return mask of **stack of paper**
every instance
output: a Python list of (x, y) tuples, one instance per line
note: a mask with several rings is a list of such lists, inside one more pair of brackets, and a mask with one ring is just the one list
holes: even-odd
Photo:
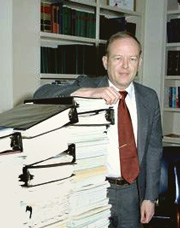
[(105, 181), (106, 173), (107, 172), (105, 166), (107, 154), (107, 149), (108, 139), (106, 134), (107, 130), (107, 126), (79, 126), (76, 125), (68, 127), (69, 131), (70, 138), (76, 145), (76, 163), (74, 168), (75, 170), (75, 175), (73, 179), (74, 183), (74, 190), (70, 198), (70, 221), (68, 225), (69, 228), (87, 228), (91, 227), (104, 228), (108, 227), (109, 223), (108, 219), (110, 215), (110, 205), (108, 204), (107, 193), (107, 188), (109, 187), (109, 183)]
[[(0, 226), (9, 228), (12, 227), (41, 227), (49, 225), (52, 227), (57, 225), (65, 227), (69, 217), (69, 196), (73, 188), (72, 177), (74, 171), (75, 151), (75, 144), (68, 144), (68, 140), (65, 125), (76, 122), (77, 116), (74, 106), (64, 105), (47, 105), (23, 104), (1, 114), (0, 119), (1, 132), (0, 137), (0, 170), (2, 175), (1, 180), (3, 185), (2, 189), (0, 210), (3, 217), (0, 222)], [(75, 119), (71, 119), (72, 115)]]
[(48, 183), (50, 184), (40, 185), (35, 187), (27, 188), (23, 188), (21, 202), (22, 208), (25, 212), (23, 218), (23, 227), (43, 227), (49, 225), (54, 226), (57, 224), (67, 224), (69, 220), (69, 209), (70, 211), (69, 202), (69, 197), (71, 193), (73, 188), (72, 177), (64, 180)]
[(106, 228), (109, 224), (110, 208), (107, 197), (107, 190), (109, 183), (105, 181), (106, 173), (105, 163), (106, 163), (108, 139), (107, 134), (108, 126), (114, 122), (113, 113), (113, 109), (105, 104), (102, 99), (91, 99), (76, 97), (50, 100), (27, 102), (0, 115), (0, 168), (2, 188), (0, 199), (0, 211), (2, 218), (0, 221), (0, 227), (37, 228), (47, 227), (52, 228)]
[(22, 227), (21, 218), (20, 220), (21, 210), (20, 206), (21, 190), (21, 186), (19, 185), (18, 176), (21, 171), (23, 165), (24, 159), (22, 155), (22, 153), (13, 153), (15, 154), (1, 155), (0, 158), (0, 174), (1, 186), (0, 203), (1, 201), (0, 208), (0, 212), (1, 216), (0, 223), (0, 227), (5, 227), (9, 228), (14, 227)]

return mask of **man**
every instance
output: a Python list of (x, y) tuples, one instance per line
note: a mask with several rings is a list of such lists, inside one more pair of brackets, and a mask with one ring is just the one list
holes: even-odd
[[(110, 38), (107, 44), (107, 52), (102, 60), (108, 76), (95, 78), (90, 78), (86, 76), (80, 76), (73, 85), (60, 89), (56, 86), (47, 85), (36, 92), (34, 98), (47, 97), (52, 97), (66, 95), (102, 98), (109, 104), (113, 105), (115, 112), (115, 125), (111, 126), (108, 133), (110, 141), (110, 145), (108, 149), (108, 155), (107, 162), (108, 174), (107, 179), (111, 183), (108, 192), (109, 201), (112, 205), (110, 223), (110, 227), (125, 228), (139, 228), (141, 223), (148, 223), (151, 219), (154, 213), (155, 201), (158, 196), (160, 172), (160, 167), (162, 148), (162, 135), (160, 111), (158, 99), (155, 91), (133, 81), (142, 62), (141, 50), (141, 46), (138, 40), (133, 36), (127, 33), (117, 33)], [(118, 106), (122, 98), (121, 91), (127, 91), (125, 102), (128, 108), (131, 117), (135, 142), (137, 149), (139, 171), (137, 177), (130, 183), (124, 179), (121, 167), (123, 166), (122, 161), (119, 161), (119, 157), (123, 149), (119, 149), (118, 128)], [(125, 124), (122, 128), (127, 129)]]

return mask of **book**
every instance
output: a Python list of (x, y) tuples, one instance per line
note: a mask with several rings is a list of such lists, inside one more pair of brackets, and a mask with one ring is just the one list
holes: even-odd
[(41, 2), (41, 31), (46, 32), (52, 32), (52, 23), (51, 19), (52, 17), (52, 13), (51, 4), (47, 2)]
[(35, 104), (50, 104), (48, 103), (57, 104), (62, 104), (75, 105), (76, 107), (78, 117), (78, 121), (73, 124), (82, 125), (107, 125), (114, 124), (114, 110), (110, 105), (106, 105), (104, 99), (98, 98), (88, 98), (75, 96), (73, 97), (52, 98), (49, 98), (29, 100), (29, 102), (33, 102)]
[(100, 38), (103, 39), (109, 39), (110, 36), (118, 32), (125, 31), (126, 31), (134, 35), (136, 34), (136, 23), (128, 22), (124, 16), (119, 17), (115, 17), (109, 18), (104, 15), (100, 15)]
[(64, 105), (46, 104), (42, 104), (24, 103), (4, 112), (0, 114), (0, 126), (2, 127), (6, 127), (13, 128), (17, 130), (21, 131), (22, 135), (28, 137), (32, 137), (49, 132), (62, 127), (63, 126), (69, 123), (74, 123), (78, 121), (77, 117), (76, 108), (72, 105)]
[(178, 143), (179, 145), (180, 141), (180, 134), (172, 133), (168, 133), (170, 134), (166, 134), (163, 136), (163, 140), (165, 140), (167, 142), (171, 142)]
[(79, 74), (96, 75), (96, 47), (93, 45), (89, 45), (75, 44), (73, 45), (59, 45), (56, 47), (41, 47), (41, 72), (44, 73), (55, 73), (74, 74)]
[(66, 151), (65, 151), (54, 156), (41, 161), (36, 162), (32, 164), (27, 164), (23, 167), (22, 172), (22, 173), (19, 177), (20, 181), (24, 183), (23, 186), (30, 187), (38, 185), (44, 184), (65, 179), (73, 175), (73, 169), (74, 171), (73, 164), (76, 160), (75, 149), (75, 145), (71, 144)]
[(57, 6), (53, 4), (52, 7), (52, 33), (57, 33), (57, 29), (58, 25), (57, 23), (58, 23), (57, 19), (58, 21), (57, 14)]
[(168, 21), (167, 22), (167, 39), (168, 43), (179, 42), (180, 42), (180, 31), (179, 33), (180, 25), (180, 18), (173, 18)]
[(173, 50), (169, 50), (168, 52), (167, 65), (167, 75), (180, 75), (180, 51)]

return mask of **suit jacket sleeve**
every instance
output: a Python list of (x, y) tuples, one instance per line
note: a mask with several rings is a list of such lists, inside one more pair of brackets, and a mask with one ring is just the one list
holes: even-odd
[(153, 119), (151, 129), (151, 133), (149, 139), (149, 143), (147, 151), (146, 164), (147, 164), (146, 169), (146, 188), (145, 199), (148, 199), (153, 201), (157, 199), (159, 192), (160, 177), (161, 171), (161, 167), (162, 147), (162, 132), (161, 121), (159, 103), (157, 98), (154, 103), (155, 107), (153, 115)]
[(140, 163), (140, 174), (138, 178), (140, 195), (141, 200), (145, 199), (153, 201), (157, 198), (159, 193), (160, 173), (161, 168), (162, 146), (162, 130), (161, 121), (160, 108), (158, 98), (156, 93), (151, 89), (141, 85), (136, 85), (136, 90), (138, 98), (137, 100), (138, 116), (138, 152)]
[(68, 84), (62, 85), (64, 84), (46, 84), (42, 86), (38, 89), (35, 92), (33, 96), (34, 99), (47, 98), (59, 97), (70, 96), (71, 93), (81, 88), (89, 87), (90, 88), (95, 88), (99, 86), (99, 81), (101, 81), (103, 77), (99, 77), (95, 78), (89, 77), (85, 75), (80, 75), (75, 81), (74, 83), (70, 84), (66, 85)]

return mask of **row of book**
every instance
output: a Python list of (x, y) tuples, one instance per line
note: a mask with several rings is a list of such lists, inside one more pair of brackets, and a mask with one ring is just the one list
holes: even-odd
[(167, 23), (167, 39), (168, 43), (179, 42), (180, 42), (180, 18), (174, 18), (170, 19)]
[(67, 6), (62, 3), (53, 4), (46, 2), (42, 2), (41, 5), (41, 31), (61, 34), (79, 36), (91, 38), (95, 38), (96, 24), (95, 14), (91, 12), (86, 12), (72, 8)]
[(135, 37), (136, 31), (136, 24), (131, 22), (127, 22), (126, 18), (124, 16), (118, 17), (108, 18), (107, 16), (103, 15), (101, 15), (100, 18), (100, 39), (104, 39), (106, 40), (110, 38), (110, 36), (118, 32), (125, 31), (126, 31), (134, 35)]
[[(41, 31), (69, 35), (78, 36), (82, 37), (95, 38), (96, 26), (96, 18), (95, 13), (83, 11), (78, 10), (67, 6), (62, 3), (52, 4), (45, 2), (41, 2)], [(117, 17), (112, 17), (110, 18), (104, 15), (100, 15), (100, 39), (107, 39), (113, 34), (120, 31), (127, 31), (135, 35), (136, 31), (136, 24), (131, 22), (127, 22), (125, 16)]]
[(76, 44), (72, 45), (59, 45), (56, 47), (41, 47), (41, 73), (49, 73), (70, 74), (81, 74), (96, 75), (97, 73), (97, 66), (99, 70), (99, 75), (104, 75), (105, 71), (102, 64), (102, 55), (103, 57), (105, 50), (104, 52), (105, 47), (104, 45), (100, 45), (98, 51), (99, 49), (99, 56), (97, 56), (97, 50), (95, 46), (93, 45), (81, 45)]
[(164, 97), (165, 103), (165, 107), (170, 108), (180, 108), (180, 86), (169, 86), (171, 87), (166, 87), (165, 90), (165, 99)]
[(0, 223), (1, 227), (38, 228), (43, 227), (60, 228), (87, 228), (91, 227), (104, 228), (108, 228), (109, 224), (110, 211), (110, 207), (107, 196), (107, 190), (109, 183), (105, 180), (106, 172), (105, 164), (106, 160), (108, 140), (107, 133), (109, 126), (114, 123), (114, 111), (110, 106), (106, 105), (104, 99), (94, 99), (75, 97), (66, 97), (62, 98), (28, 100), (23, 104), (19, 105), (12, 109), (0, 114), (0, 160), (1, 182), (1, 206), (0, 204), (1, 218)]
[(168, 51), (167, 64), (167, 75), (179, 75), (180, 77), (180, 51), (176, 50), (170, 50)]

